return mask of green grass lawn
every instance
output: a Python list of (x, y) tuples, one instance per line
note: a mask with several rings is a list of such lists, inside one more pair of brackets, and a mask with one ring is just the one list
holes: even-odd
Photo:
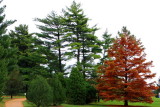
[(102, 107), (102, 105), (93, 104), (85, 105), (74, 105), (66, 104), (62, 104), (63, 107)]
[(36, 107), (34, 104), (26, 100), (26, 101), (23, 102), (24, 107)]
[(0, 107), (6, 107), (4, 106), (5, 104), (5, 100), (3, 99), (0, 103)]
[[(138, 103), (130, 103), (129, 101), (129, 105), (138, 106), (145, 106), (156, 107), (160, 107), (160, 98), (155, 98), (154, 96), (153, 100), (155, 101), (151, 104), (145, 103), (136, 102)], [(102, 101), (99, 103), (94, 103), (92, 104), (101, 105), (122, 105), (125, 103), (121, 101), (108, 101), (106, 102)]]
[[(93, 103), (86, 105), (74, 105), (66, 104), (62, 104), (63, 107), (104, 107), (104, 105), (123, 105), (123, 102), (121, 101), (108, 101), (106, 102), (102, 101), (98, 103)], [(143, 106), (156, 107), (160, 107), (160, 98), (153, 98), (154, 102), (152, 104), (144, 103), (129, 103), (129, 105), (139, 106)], [(24, 101), (24, 103), (23, 101), (24, 107), (34, 107), (36, 106), (31, 103), (29, 102), (28, 104), (28, 101)]]

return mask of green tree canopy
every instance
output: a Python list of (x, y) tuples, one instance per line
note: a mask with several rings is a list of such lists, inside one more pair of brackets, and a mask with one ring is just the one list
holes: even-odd
[(27, 100), (31, 101), (32, 102), (38, 107), (42, 106), (45, 107), (51, 104), (52, 100), (51, 101), (52, 97), (51, 95), (52, 91), (51, 93), (51, 88), (47, 82), (46, 79), (41, 76), (36, 76), (36, 78), (32, 80), (29, 86), (29, 89), (27, 93)]
[[(38, 18), (35, 20), (39, 22), (43, 24), (41, 25), (37, 25), (38, 28), (42, 31), (41, 33), (37, 33), (37, 35), (42, 41), (43, 39), (42, 46), (45, 47), (50, 50), (50, 54), (51, 55), (47, 56), (51, 58), (49, 60), (53, 62), (56, 59), (53, 59), (55, 58), (50, 56), (54, 55), (53, 56), (57, 55), (58, 56), (58, 60), (55, 62), (54, 63), (54, 65), (58, 65), (57, 66), (55, 70), (54, 68), (55, 72), (64, 72), (64, 66), (63, 62), (64, 58), (64, 41), (65, 41), (63, 37), (65, 35), (64, 26), (64, 22), (63, 17), (58, 15), (54, 12), (53, 12), (47, 16), (47, 17), (43, 19)], [(51, 68), (53, 67), (48, 66)], [(50, 61), (49, 64), (50, 66)], [(52, 70), (53, 72), (53, 69)]]
[(38, 46), (39, 45), (36, 45), (37, 40), (34, 36), (33, 38), (33, 33), (29, 33), (28, 30), (28, 26), (26, 25), (20, 25), (17, 27), (15, 27), (15, 30), (11, 30), (9, 34), (10, 37), (12, 41), (11, 42), (12, 47), (17, 47), (18, 49), (17, 55), (18, 59), (18, 63), (20, 74), (22, 74), (24, 84), (25, 84), (27, 91), (28, 81), (35, 77), (35, 75), (39, 74), (40, 75), (47, 76), (47, 73), (45, 67), (42, 65), (46, 63), (46, 59), (45, 58), (41, 52)]

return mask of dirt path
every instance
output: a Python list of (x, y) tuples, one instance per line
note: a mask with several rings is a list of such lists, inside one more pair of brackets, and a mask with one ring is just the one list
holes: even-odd
[(22, 102), (26, 100), (26, 98), (18, 98), (10, 100), (5, 103), (5, 107), (23, 107), (23, 106)]

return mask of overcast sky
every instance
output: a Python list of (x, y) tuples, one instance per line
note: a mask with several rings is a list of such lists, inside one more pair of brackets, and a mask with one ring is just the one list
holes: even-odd
[[(84, 11), (85, 15), (87, 15), (87, 17), (91, 19), (90, 24), (91, 26), (97, 24), (97, 25), (100, 29), (96, 34), (100, 37), (107, 27), (108, 31), (108, 32), (114, 36), (117, 36), (117, 32), (120, 31), (123, 26), (126, 26), (131, 32), (131, 33), (135, 35), (137, 39), (141, 39), (141, 41), (145, 48), (145, 52), (147, 55), (146, 60), (151, 61), (152, 59), (154, 67), (150, 69), (154, 72), (158, 74), (157, 75), (155, 79), (153, 79), (157, 81), (157, 79), (160, 75), (160, 0), (75, 0), (76, 2), (81, 3), (82, 6), (81, 6)], [(38, 31), (35, 25), (36, 23), (32, 20), (35, 18), (43, 18), (47, 16), (51, 11), (55, 11), (58, 13), (60, 13), (62, 9), (66, 7), (66, 6), (70, 6), (73, 0), (3, 0), (3, 4), (7, 5), (7, 7), (5, 11), (6, 17), (8, 19), (16, 19), (17, 21), (14, 25), (9, 28), (12, 30), (13, 26), (17, 26), (20, 24), (25, 24), (29, 25), (29, 30), (30, 32), (34, 32)]]

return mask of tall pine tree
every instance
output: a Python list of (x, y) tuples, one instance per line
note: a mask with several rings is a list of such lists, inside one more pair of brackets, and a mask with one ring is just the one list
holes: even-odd
[[(54, 55), (53, 56), (57, 55), (58, 57), (58, 63), (57, 70), (54, 71), (57, 72), (64, 72), (64, 66), (63, 62), (64, 58), (64, 44), (63, 46), (64, 40), (63, 41), (64, 31), (64, 21), (62, 17), (58, 15), (54, 12), (53, 12), (47, 16), (47, 17), (43, 19), (38, 18), (35, 20), (39, 22), (43, 24), (41, 25), (37, 25), (37, 26), (42, 32), (38, 34), (37, 32), (37, 34), (40, 39), (44, 41), (42, 45), (47, 48), (49, 48), (50, 51), (52, 55), (50, 55), (50, 56)], [(50, 57), (52, 58), (52, 61), (54, 61), (54, 57)]]
[(63, 10), (63, 11), (65, 18), (66, 29), (67, 33), (65, 37), (65, 41), (66, 39), (68, 43), (68, 50), (66, 54), (68, 54), (70, 58), (76, 58), (77, 65), (82, 72), (84, 76), (85, 77), (90, 75), (87, 74), (90, 74), (93, 70), (93, 63), (90, 62), (94, 62), (94, 59), (99, 58), (101, 57), (96, 53), (101, 52), (99, 45), (99, 43), (98, 39), (95, 35), (95, 31), (99, 30), (95, 27), (97, 26), (91, 27), (90, 28), (88, 24), (89, 20), (84, 14), (84, 12), (81, 8), (81, 5), (73, 1), (72, 5), (65, 10)]

